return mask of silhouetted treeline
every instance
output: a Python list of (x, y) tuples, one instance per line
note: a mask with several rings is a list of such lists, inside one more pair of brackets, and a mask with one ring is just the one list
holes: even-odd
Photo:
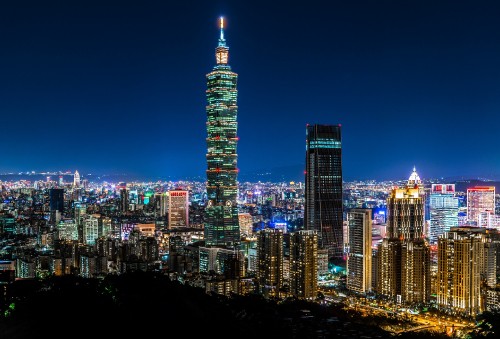
[(344, 334), (355, 337), (363, 334), (372, 337), (386, 337), (387, 333), (377, 327), (365, 323), (361, 326), (355, 322), (363, 320), (346, 312), (339, 306), (326, 306), (315, 303), (290, 299), (283, 302), (265, 299), (258, 295), (228, 297), (217, 295), (207, 295), (203, 289), (183, 285), (163, 275), (138, 271), (119, 275), (110, 275), (103, 279), (86, 279), (74, 276), (52, 277), (42, 281), (16, 281), (10, 288), (10, 298), (20, 298), (14, 301), (15, 307), (11, 314), (0, 321), (0, 338), (66, 338), (76, 335), (82, 335), (88, 338), (109, 336), (128, 338), (134, 336), (159, 335), (165, 337), (176, 334), (190, 338), (196, 336), (214, 334), (219, 338), (255, 338), (276, 336), (286, 338), (325, 338)]

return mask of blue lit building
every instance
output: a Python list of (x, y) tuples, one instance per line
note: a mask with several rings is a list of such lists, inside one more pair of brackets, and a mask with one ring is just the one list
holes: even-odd
[(445, 232), (449, 232), (452, 227), (458, 227), (459, 221), (458, 215), (459, 209), (459, 202), (457, 197), (455, 197), (455, 184), (433, 184), (431, 190), (429, 202), (430, 218), (429, 243), (433, 244), (437, 244), (439, 236)]

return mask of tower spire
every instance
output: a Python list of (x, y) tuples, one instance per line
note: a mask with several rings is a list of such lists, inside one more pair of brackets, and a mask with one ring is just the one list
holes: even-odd
[(224, 30), (223, 32), (224, 26), (224, 18), (222, 17), (220, 17), (220, 31), (221, 29), (220, 35), (220, 39), (223, 40), (224, 40)]
[(219, 20), (220, 26), (220, 31), (219, 46), (226, 46), (224, 35), (224, 17), (221, 16)]
[(218, 45), (216, 48), (216, 61), (217, 65), (224, 65), (226, 66), (228, 62), (228, 51), (229, 47), (226, 46), (226, 41), (224, 35), (224, 17), (221, 16), (219, 19), (220, 27), (220, 36), (218, 41)]

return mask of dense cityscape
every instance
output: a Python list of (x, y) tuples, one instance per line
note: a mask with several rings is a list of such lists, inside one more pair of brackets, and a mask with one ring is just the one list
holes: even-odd
[[(135, 327), (124, 328), (113, 320), (133, 321), (132, 313), (139, 312), (138, 323), (150, 319), (188, 326), (194, 322), (208, 326), (224, 317), (231, 336), (250, 337), (265, 334), (288, 335), (295, 338), (422, 336), (465, 338), (496, 335), (500, 305), (500, 211), (498, 182), (473, 180), (450, 181), (426, 178), (416, 166), (392, 181), (344, 181), (342, 165), (342, 125), (329, 123), (305, 125), (306, 144), (303, 181), (265, 182), (239, 182), (238, 177), (238, 77), (229, 64), (229, 50), (224, 33), (224, 19), (220, 18), (214, 68), (206, 75), (207, 177), (203, 180), (170, 181), (106, 180), (74, 170), (70, 172), (31, 172), (0, 176), (0, 333), (6, 338), (21, 338), (38, 332), (53, 311), (52, 327), (66, 330), (65, 323), (85, 314), (107, 317), (105, 334), (148, 333)], [(70, 309), (72, 297), (85, 312)], [(177, 313), (164, 308), (180, 309), (184, 312), (182, 319)], [(204, 334), (200, 328), (194, 328), (191, 333)]]

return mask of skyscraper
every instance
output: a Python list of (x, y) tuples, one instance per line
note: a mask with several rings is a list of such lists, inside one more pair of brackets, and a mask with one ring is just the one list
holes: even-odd
[(206, 221), (204, 231), (204, 235), (207, 246), (231, 247), (240, 242), (240, 234), (238, 218), (237, 195), (237, 132), (237, 83), (238, 75), (232, 71), (228, 63), (228, 48), (224, 35), (224, 20), (220, 17), (220, 35), (216, 52), (216, 65), (211, 72), (206, 75), (207, 81), (206, 97), (207, 101), (206, 111), (207, 115), (207, 177), (207, 194)]
[(297, 298), (312, 300), (317, 297), (318, 269), (318, 256), (317, 252), (318, 248), (318, 236), (316, 231), (312, 230), (303, 230), (290, 233), (290, 293)]
[[(479, 219), (482, 213), (493, 214), (495, 213), (495, 186), (475, 186), (467, 189), (467, 219), (472, 222), (477, 224), (480, 228), (485, 226), (478, 224)], [(482, 219), (485, 219), (483, 215)]]
[(419, 188), (410, 188), (397, 188), (392, 190), (387, 200), (387, 238), (413, 239), (423, 237), (424, 227), (424, 203), (423, 199), (419, 194)]
[(428, 302), (430, 295), (430, 247), (424, 239), (424, 198), (420, 179), (414, 168), (405, 188), (394, 188), (387, 199), (387, 236), (378, 247), (377, 260), (377, 289), (379, 293), (395, 298), (397, 302), (422, 303)]
[(189, 225), (189, 192), (185, 190), (170, 190), (168, 193), (168, 216), (169, 228), (188, 227)]
[(80, 187), (80, 175), (78, 171), (76, 170), (74, 174), (74, 179), (73, 186), (76, 187)]
[(430, 267), (430, 248), (428, 244), (424, 239), (420, 238), (421, 239), (403, 240), (401, 248), (401, 283), (402, 301), (406, 303), (427, 303), (430, 299), (431, 284)]
[(305, 225), (307, 230), (314, 230), (318, 232), (319, 248), (328, 249), (330, 258), (343, 259), (343, 215), (342, 182), (341, 135), (341, 125), (306, 125), (306, 160), (305, 183)]
[(371, 291), (372, 277), (372, 226), (371, 209), (351, 209), (348, 214), (349, 251), (347, 257), (347, 288), (356, 292), (365, 293)]
[(264, 296), (279, 296), (281, 288), (283, 287), (283, 261), (284, 257), (283, 244), (283, 234), (282, 230), (276, 229), (265, 229), (258, 232), (257, 237), (257, 255), (258, 259), (257, 266), (257, 278), (260, 292), (264, 294)]
[(458, 197), (455, 196), (455, 184), (432, 184), (430, 199), (430, 227), (429, 242), (432, 244), (436, 244), (438, 240), (439, 235), (449, 231), (453, 227), (458, 227), (458, 214), (459, 206)]
[(440, 309), (457, 311), (466, 315), (470, 315), (474, 316), (483, 311), (481, 291), (481, 272), (484, 267), (484, 253), (486, 238), (486, 234), (482, 234), (473, 230), (473, 228), (454, 228), (439, 237), (438, 244), (437, 304)]
[(123, 212), (127, 212), (129, 209), (129, 191), (126, 187), (124, 188), (120, 188), (120, 210)]
[(58, 211), (62, 214), (64, 211), (64, 189), (60, 188), (51, 188), (49, 191), (50, 211)]
[(168, 199), (167, 192), (164, 192), (160, 193), (156, 193), (154, 194), (155, 214), (156, 217), (162, 217), (166, 216), (168, 209)]
[(99, 219), (94, 215), (88, 215), (84, 217), (83, 232), (83, 238), (84, 244), (89, 245), (93, 245), (95, 244), (95, 240), (98, 238), (99, 234)]

